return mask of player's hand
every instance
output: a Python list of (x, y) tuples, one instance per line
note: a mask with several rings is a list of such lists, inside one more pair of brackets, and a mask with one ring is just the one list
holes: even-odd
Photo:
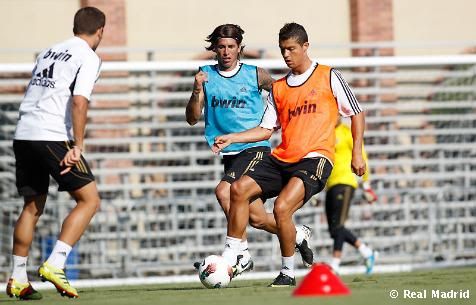
[(208, 81), (208, 77), (207, 73), (203, 72), (204, 71), (199, 71), (195, 76), (194, 86), (193, 89), (194, 93), (199, 93), (202, 91), (203, 85), (204, 82)]
[(63, 159), (60, 163), (60, 166), (66, 167), (62, 172), (61, 170), (60, 174), (63, 175), (69, 172), (72, 168), (74, 166), (81, 160), (81, 151), (79, 147), (75, 146), (72, 147), (66, 154)]
[(215, 141), (212, 147), (211, 148), (213, 153), (217, 154), (221, 151), (228, 146), (233, 143), (232, 140), (232, 136), (230, 135), (222, 135), (215, 138)]
[(363, 197), (370, 205), (378, 200), (378, 198), (377, 196), (371, 187), (369, 182), (365, 182), (362, 184), (363, 190)]
[(351, 164), (352, 170), (355, 174), (359, 176), (363, 176), (365, 174), (366, 170), (366, 164), (361, 154), (356, 154), (358, 155), (353, 155)]

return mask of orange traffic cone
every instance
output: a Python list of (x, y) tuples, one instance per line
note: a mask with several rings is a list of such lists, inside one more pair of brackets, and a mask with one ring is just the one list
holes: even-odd
[(314, 296), (324, 296), (343, 295), (347, 295), (351, 293), (349, 289), (341, 280), (332, 270), (327, 264), (319, 263), (313, 265), (312, 269), (305, 277), (299, 285), (293, 292), (293, 296), (297, 297)]

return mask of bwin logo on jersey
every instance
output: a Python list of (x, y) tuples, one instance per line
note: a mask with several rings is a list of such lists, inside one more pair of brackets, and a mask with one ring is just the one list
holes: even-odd
[(218, 98), (214, 95), (211, 102), (211, 106), (214, 108), (218, 107), (223, 108), (245, 108), (247, 102), (241, 99), (239, 101), (235, 96), (231, 99), (227, 100), (228, 99), (222, 99)]
[(69, 51), (67, 50), (63, 51), (65, 52), (58, 52), (52, 51), (51, 49), (47, 51), (43, 57), (43, 59), (49, 58), (55, 60), (67, 62), (72, 56), (73, 55), (66, 53)]
[[(49, 67), (44, 69), (40, 72), (36, 73), (35, 76), (31, 79), (30, 84), (31, 85), (35, 86), (39, 86), (51, 88), (55, 88), (55, 81), (52, 80), (54, 71), (54, 63), (49, 66)], [(35, 71), (36, 72), (36, 68)]]
[(298, 106), (293, 110), (289, 109), (288, 111), (289, 117), (289, 121), (292, 117), (296, 117), (302, 115), (300, 114), (304, 114), (315, 113), (317, 108), (317, 104), (307, 104), (307, 100), (306, 102), (305, 100), (304, 105)]

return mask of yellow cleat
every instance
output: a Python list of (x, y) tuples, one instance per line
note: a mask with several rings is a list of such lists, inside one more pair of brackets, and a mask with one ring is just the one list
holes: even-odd
[(70, 298), (78, 298), (79, 296), (76, 289), (71, 286), (65, 275), (64, 270), (57, 268), (53, 266), (47, 262), (44, 262), (40, 267), (38, 271), (40, 277), (42, 281), (49, 281), (55, 286), (57, 290), (62, 296), (66, 296)]
[(29, 282), (25, 283), (21, 283), (12, 278), (10, 278), (7, 285), (6, 290), (7, 295), (11, 297), (15, 297), (21, 300), (38, 300), (42, 299), (42, 294), (35, 290)]

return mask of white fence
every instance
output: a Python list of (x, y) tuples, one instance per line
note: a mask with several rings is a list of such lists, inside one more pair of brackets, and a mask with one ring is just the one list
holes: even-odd
[[(194, 74), (198, 66), (211, 62), (188, 61), (184, 62), (126, 62), (104, 63), (102, 76), (96, 89), (90, 111), (85, 154), (96, 176), (102, 199), (102, 207), (76, 248), (69, 265), (70, 277), (122, 277), (192, 273), (192, 262), (211, 253), (221, 253), (226, 220), (212, 192), (222, 174), (221, 160), (209, 151), (203, 137), (203, 123), (189, 128), (184, 117), (185, 106), (190, 95)], [(323, 59), (321, 63), (338, 67), (353, 87), (367, 113), (366, 149), (369, 153), (373, 185), (380, 201), (371, 206), (362, 203), (358, 191), (347, 225), (380, 252), (380, 263), (423, 263), (441, 261), (458, 264), (476, 256), (476, 56), (455, 56), (341, 58)], [(12, 140), (18, 108), (33, 65), (27, 64), (8, 65), (0, 63), (0, 196), (1, 200), (0, 275), (6, 278), (10, 268), (10, 256), (13, 226), (22, 204), (16, 194)], [(50, 200), (40, 221), (30, 257), (32, 272), (45, 255), (72, 203), (67, 194), (59, 194), (52, 182)], [(312, 244), (324, 260), (330, 256), (332, 243), (327, 232), (321, 193), (297, 213), (296, 222), (310, 225), (314, 230)], [(277, 239), (269, 234), (252, 229), (249, 234), (250, 248), (258, 270), (272, 270), (279, 267), (280, 259)], [(276, 77), (282, 76), (285, 66), (281, 60), (251, 60), (247, 62), (269, 69)], [(359, 264), (357, 253), (346, 245), (344, 263)]]

